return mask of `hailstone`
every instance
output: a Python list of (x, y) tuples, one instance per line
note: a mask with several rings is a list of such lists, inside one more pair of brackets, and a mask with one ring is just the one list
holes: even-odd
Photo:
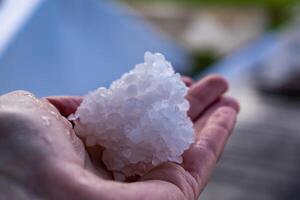
[(120, 175), (126, 177), (137, 175), (143, 175), (156, 166), (164, 162), (170, 161), (178, 163), (182, 163), (182, 154), (195, 140), (194, 136), (193, 125), (187, 114), (190, 105), (186, 99), (187, 89), (179, 74), (175, 73), (171, 65), (162, 54), (146, 52), (144, 58), (144, 63), (138, 64), (132, 70), (125, 74), (119, 79), (113, 82), (109, 88), (101, 87), (85, 96), (73, 117), (75, 125), (74, 129), (77, 135), (84, 139), (86, 146), (93, 146), (98, 145), (104, 148), (102, 155), (102, 159), (108, 170), (110, 170), (116, 175)]

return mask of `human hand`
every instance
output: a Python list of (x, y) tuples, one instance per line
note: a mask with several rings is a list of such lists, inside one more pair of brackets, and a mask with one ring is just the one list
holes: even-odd
[(183, 154), (184, 162), (180, 165), (173, 163), (166, 163), (157, 167), (144, 176), (127, 184), (113, 181), (111, 173), (107, 171), (101, 160), (101, 147), (85, 148), (82, 143), (73, 132), (71, 124), (62, 116), (67, 116), (75, 111), (81, 101), (81, 97), (49, 97), (48, 101), (53, 105), (44, 100), (39, 100), (24, 92), (17, 92), (5, 95), (0, 97), (0, 197), (4, 199), (123, 199), (197, 199), (207, 182), (223, 149), (227, 139), (234, 125), (236, 115), (239, 108), (235, 100), (225, 97), (221, 97), (227, 88), (226, 82), (221, 77), (210, 76), (192, 85), (187, 97), (191, 104), (189, 115), (194, 122), (197, 141), (192, 147)]

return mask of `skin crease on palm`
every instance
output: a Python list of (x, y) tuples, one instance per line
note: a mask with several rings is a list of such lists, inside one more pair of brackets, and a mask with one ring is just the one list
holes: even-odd
[(81, 97), (49, 97), (41, 100), (24, 91), (18, 91), (0, 96), (0, 199), (22, 199), (26, 200), (39, 199), (70, 199), (74, 200), (87, 199), (91, 200), (110, 199), (136, 200), (145, 199), (165, 200), (172, 199), (186, 199), (190, 200), (197, 199), (206, 185), (224, 148), (225, 144), (233, 129), (239, 108), (238, 104), (234, 99), (224, 96), (228, 86), (225, 80), (218, 76), (209, 76), (195, 83), (187, 78), (182, 78), (190, 88), (187, 97), (191, 105), (188, 115), (194, 122), (196, 142), (183, 154), (183, 164), (167, 163), (160, 165), (142, 177), (129, 178), (127, 182), (117, 182), (112, 179), (112, 175), (101, 162), (101, 147), (86, 148), (80, 139), (75, 135), (71, 124), (65, 117), (74, 112), (81, 101)]

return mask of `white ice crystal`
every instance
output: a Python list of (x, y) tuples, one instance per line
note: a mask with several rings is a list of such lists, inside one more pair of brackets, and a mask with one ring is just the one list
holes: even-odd
[(123, 75), (120, 79), (113, 82), (109, 89), (101, 87), (95, 91), (89, 93), (84, 99), (75, 114), (75, 131), (78, 136), (85, 138), (86, 146), (91, 146), (98, 145), (104, 148), (102, 159), (109, 170), (127, 177), (134, 175), (142, 175), (156, 166), (163, 162), (170, 161), (181, 163), (182, 159), (181, 155), (194, 141), (193, 125), (187, 114), (189, 108), (189, 104), (185, 97), (187, 93), (187, 88), (180, 78), (179, 74), (175, 73), (170, 63), (166, 61), (163, 55), (145, 52), (145, 62), (140, 64), (136, 65), (134, 69)]

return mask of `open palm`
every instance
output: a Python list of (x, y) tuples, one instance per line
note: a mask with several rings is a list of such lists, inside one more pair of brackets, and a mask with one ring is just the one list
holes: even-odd
[(222, 96), (227, 90), (227, 83), (221, 78), (217, 76), (210, 76), (190, 86), (187, 98), (190, 102), (191, 106), (189, 114), (194, 123), (196, 138), (196, 142), (183, 155), (183, 161), (181, 165), (173, 163), (165, 163), (155, 168), (142, 177), (134, 177), (123, 183), (114, 181), (110, 172), (105, 167), (101, 161), (101, 147), (85, 148), (81, 140), (74, 134), (71, 123), (64, 118), (74, 112), (81, 102), (81, 97), (50, 97), (45, 100), (39, 100), (25, 92), (15, 92), (0, 97), (0, 199), (115, 199), (197, 199), (207, 183), (235, 123), (236, 115), (239, 108), (235, 100)]

